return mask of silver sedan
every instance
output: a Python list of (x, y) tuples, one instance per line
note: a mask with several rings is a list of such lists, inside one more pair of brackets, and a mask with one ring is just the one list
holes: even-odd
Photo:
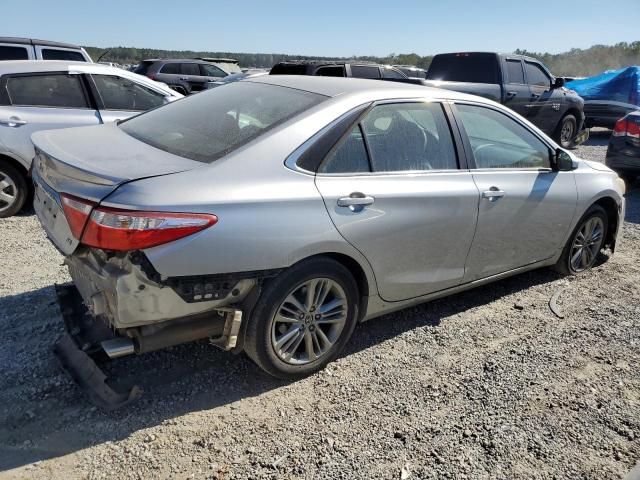
[(358, 322), (535, 268), (551, 266), (566, 274), (580, 274), (594, 265), (602, 248), (614, 249), (624, 212), (624, 185), (617, 175), (602, 164), (585, 161), (562, 149), (528, 121), (500, 105), (481, 98), (426, 87), (365, 80), (312, 77), (266, 76), (222, 86), (112, 125), (34, 133), (32, 139), (37, 149), (34, 173), (36, 212), (50, 239), (64, 255), (75, 285), (96, 322), (108, 323), (110, 336), (98, 340), (109, 356), (140, 353), (206, 337), (224, 349), (246, 352), (261, 368), (278, 377), (295, 378), (319, 370), (341, 353)]

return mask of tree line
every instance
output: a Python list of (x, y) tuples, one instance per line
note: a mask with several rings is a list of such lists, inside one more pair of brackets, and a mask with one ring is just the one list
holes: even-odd
[[(313, 59), (322, 60), (348, 60), (369, 61), (387, 64), (413, 65), (427, 69), (431, 62), (433, 56), (421, 56), (415, 53), (403, 54), (390, 54), (384, 57), (370, 56), (357, 56), (337, 58), (333, 57), (313, 57), (297, 55), (279, 54), (223, 52), (179, 50), (166, 50), (126, 47), (114, 47), (108, 48), (84, 47), (95, 61), (102, 55), (101, 61), (113, 62), (123, 64), (134, 64), (144, 59), (152, 58), (228, 57), (237, 59), (242, 67), (254, 67), (269, 68), (280, 61)], [(563, 53), (557, 54), (534, 52), (518, 49), (512, 53), (528, 55), (537, 58), (547, 65), (556, 76), (591, 76), (610, 69), (616, 69), (632, 65), (640, 65), (640, 40), (631, 43), (623, 42), (611, 46), (595, 45), (587, 49), (579, 49), (575, 48)]]

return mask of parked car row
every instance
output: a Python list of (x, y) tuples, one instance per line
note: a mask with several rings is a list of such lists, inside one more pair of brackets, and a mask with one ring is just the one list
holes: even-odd
[[(95, 368), (87, 352), (100, 350), (112, 357), (146, 352), (209, 336), (221, 349), (244, 351), (266, 372), (282, 378), (296, 378), (321, 369), (343, 351), (357, 322), (535, 268), (551, 266), (566, 274), (579, 274), (593, 266), (602, 247), (614, 248), (624, 214), (624, 184), (607, 166), (580, 160), (560, 147), (533, 124), (506, 107), (480, 97), (404, 83), (313, 76), (267, 75), (233, 82), (117, 123), (84, 128), (37, 132), (31, 137), (37, 150), (33, 170), (36, 213), (52, 243), (65, 255), (65, 262), (93, 321), (92, 345), (81, 350), (71, 334), (60, 341), (55, 350), (73, 376), (103, 402), (127, 402), (133, 393), (105, 397), (105, 382), (95, 385)], [(65, 321), (75, 324), (70, 312)]]

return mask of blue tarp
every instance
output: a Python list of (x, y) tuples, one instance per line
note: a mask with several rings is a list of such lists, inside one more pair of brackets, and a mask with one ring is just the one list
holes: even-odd
[(608, 71), (596, 76), (578, 80), (567, 82), (566, 87), (575, 91), (586, 100), (599, 100), (612, 101), (636, 105), (640, 106), (640, 66), (631, 66), (620, 70)]

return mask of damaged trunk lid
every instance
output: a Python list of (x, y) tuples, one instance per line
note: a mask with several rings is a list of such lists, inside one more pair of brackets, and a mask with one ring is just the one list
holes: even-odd
[(62, 206), (61, 193), (98, 204), (121, 185), (139, 179), (170, 174), (201, 167), (203, 163), (177, 156), (141, 142), (126, 134), (115, 124), (36, 132), (31, 136), (36, 149), (32, 173), (35, 186), (34, 207), (41, 224), (54, 245), (65, 255), (72, 254), (80, 241), (72, 234)]

